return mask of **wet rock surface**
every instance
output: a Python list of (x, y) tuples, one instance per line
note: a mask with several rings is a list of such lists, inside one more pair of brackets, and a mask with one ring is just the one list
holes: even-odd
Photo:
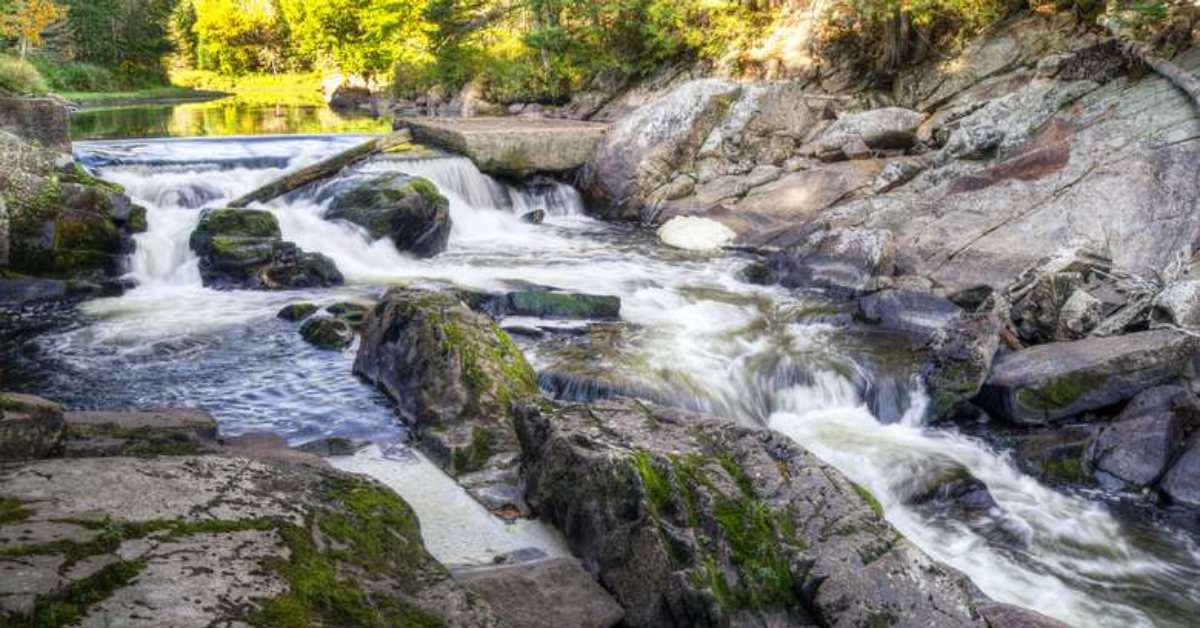
[(628, 626), (750, 625), (775, 622), (791, 625), (868, 625), (888, 618), (897, 625), (985, 625), (971, 609), (977, 593), (965, 578), (926, 559), (883, 520), (873, 498), (782, 436), (743, 428), (698, 415), (625, 399), (579, 405), (524, 407), (516, 421), (527, 458), (529, 505), (565, 532), (575, 552), (625, 608)]
[(218, 289), (266, 289), (270, 290), (341, 285), (344, 279), (332, 260), (322, 254), (304, 252), (293, 243), (282, 240), (277, 220), (268, 211), (243, 209), (205, 210), (189, 241), (190, 248), (200, 257), (199, 268), (204, 285)]
[(428, 180), (397, 173), (392, 173), (364, 178), (352, 178), (344, 184), (340, 182), (332, 189), (326, 188), (316, 198), (333, 197), (324, 218), (331, 220), (343, 220), (364, 228), (373, 240), (390, 236), (398, 251), (423, 258), (432, 257), (445, 250), (452, 225), (449, 213), (449, 203)]
[(581, 628), (608, 628), (618, 625), (624, 616), (624, 611), (576, 560), (571, 558), (550, 558), (513, 564), (453, 571), (455, 581), (465, 589), (478, 595), (489, 603), (496, 614), (510, 625), (532, 628), (557, 628), (563, 626), (577, 626)]
[(410, 289), (391, 289), (367, 314), (362, 327), (362, 339), (353, 371), (375, 385), (395, 402), (401, 418), (413, 428), (424, 450), (454, 477), (488, 472), (464, 483), (470, 491), (485, 498), (498, 494), (519, 496), (508, 504), (521, 509), (519, 490), (513, 491), (520, 448), (511, 422), (512, 404), (538, 396), (536, 377), (518, 347), (490, 318), (467, 307), (454, 293)]

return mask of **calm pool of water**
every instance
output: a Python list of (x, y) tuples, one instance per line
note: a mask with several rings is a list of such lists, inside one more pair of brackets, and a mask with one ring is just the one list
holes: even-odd
[(390, 120), (363, 115), (351, 116), (337, 113), (323, 105), (286, 103), (273, 104), (261, 102), (248, 103), (234, 96), (206, 102), (127, 106), (80, 111), (73, 115), (71, 134), (74, 140), (125, 138), (220, 136), (340, 133), (383, 133), (391, 130)]

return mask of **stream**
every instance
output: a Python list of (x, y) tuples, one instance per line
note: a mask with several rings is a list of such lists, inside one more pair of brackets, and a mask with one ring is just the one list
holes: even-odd
[[(532, 543), (550, 553), (565, 551), (557, 535), (533, 522), (509, 526), (462, 499), (465, 494), (422, 456), (403, 446), (406, 434), (383, 395), (350, 374), (354, 353), (317, 350), (302, 341), (293, 324), (274, 317), (283, 304), (304, 300), (323, 304), (380, 294), (390, 284), (448, 285), (495, 290), (526, 282), (622, 298), (620, 341), (586, 359), (634, 378), (661, 399), (785, 433), (876, 495), (893, 525), (930, 555), (964, 572), (990, 597), (1034, 609), (1078, 627), (1188, 626), (1200, 616), (1200, 551), (1188, 534), (1121, 515), (1103, 502), (1046, 488), (978, 439), (922, 425), (925, 396), (911, 376), (912, 365), (884, 339), (846, 333), (821, 297), (746, 284), (735, 276), (747, 260), (737, 254), (705, 255), (665, 249), (650, 233), (587, 218), (577, 192), (560, 183), (517, 188), (482, 175), (467, 159), (451, 156), (412, 160), (377, 158), (359, 167), (371, 171), (400, 171), (430, 178), (450, 200), (453, 227), (447, 252), (426, 261), (400, 255), (386, 239), (371, 244), (358, 229), (321, 219), (323, 207), (305, 198), (265, 205), (279, 220), (285, 240), (332, 257), (348, 281), (343, 288), (286, 292), (214, 291), (202, 287), (195, 257), (186, 243), (203, 207), (215, 207), (285, 173), (363, 141), (359, 135), (84, 140), (75, 144), (76, 158), (98, 176), (123, 184), (134, 200), (148, 207), (149, 232), (139, 235), (130, 273), (139, 286), (121, 297), (88, 301), (49, 330), (6, 350), (10, 384), (78, 409), (192, 405), (203, 407), (216, 416), (225, 435), (270, 429), (297, 443), (332, 435), (374, 441), (376, 445), (335, 465), (380, 476), (415, 505), (434, 555), (444, 561), (467, 561)], [(974, 517), (912, 508), (903, 502), (912, 477), (960, 466), (988, 485), (998, 507)], [(561, 346), (552, 333), (541, 340), (517, 337), (536, 369), (562, 359)], [(535, 208), (548, 212), (543, 225), (521, 223), (519, 215)]]

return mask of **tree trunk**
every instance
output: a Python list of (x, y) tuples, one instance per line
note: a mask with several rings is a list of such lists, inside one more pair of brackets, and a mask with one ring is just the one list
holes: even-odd
[(254, 202), (266, 202), (295, 190), (310, 183), (335, 175), (343, 169), (365, 160), (374, 155), (411, 142), (411, 135), (406, 129), (385, 136), (367, 141), (331, 157), (286, 175), (243, 196), (236, 199), (226, 206), (232, 208), (243, 208)]

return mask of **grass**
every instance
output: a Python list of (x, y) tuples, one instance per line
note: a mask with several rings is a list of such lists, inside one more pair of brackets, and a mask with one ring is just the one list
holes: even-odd
[(318, 73), (282, 74), (260, 74), (237, 76), (228, 76), (209, 71), (191, 70), (174, 71), (171, 76), (172, 84), (199, 90), (213, 90), (233, 95), (240, 105), (273, 105), (281, 103), (285, 104), (321, 106), (325, 104), (321, 83), (324, 77)]
[(26, 61), (0, 54), (0, 94), (9, 93), (19, 95), (33, 95), (46, 93), (48, 89), (47, 83), (35, 66)]
[(181, 100), (195, 100), (214, 99), (226, 96), (224, 92), (194, 89), (190, 87), (171, 85), (124, 91), (100, 92), (58, 92), (62, 97), (80, 104), (85, 107), (94, 108), (124, 104), (132, 104), (150, 101)]

